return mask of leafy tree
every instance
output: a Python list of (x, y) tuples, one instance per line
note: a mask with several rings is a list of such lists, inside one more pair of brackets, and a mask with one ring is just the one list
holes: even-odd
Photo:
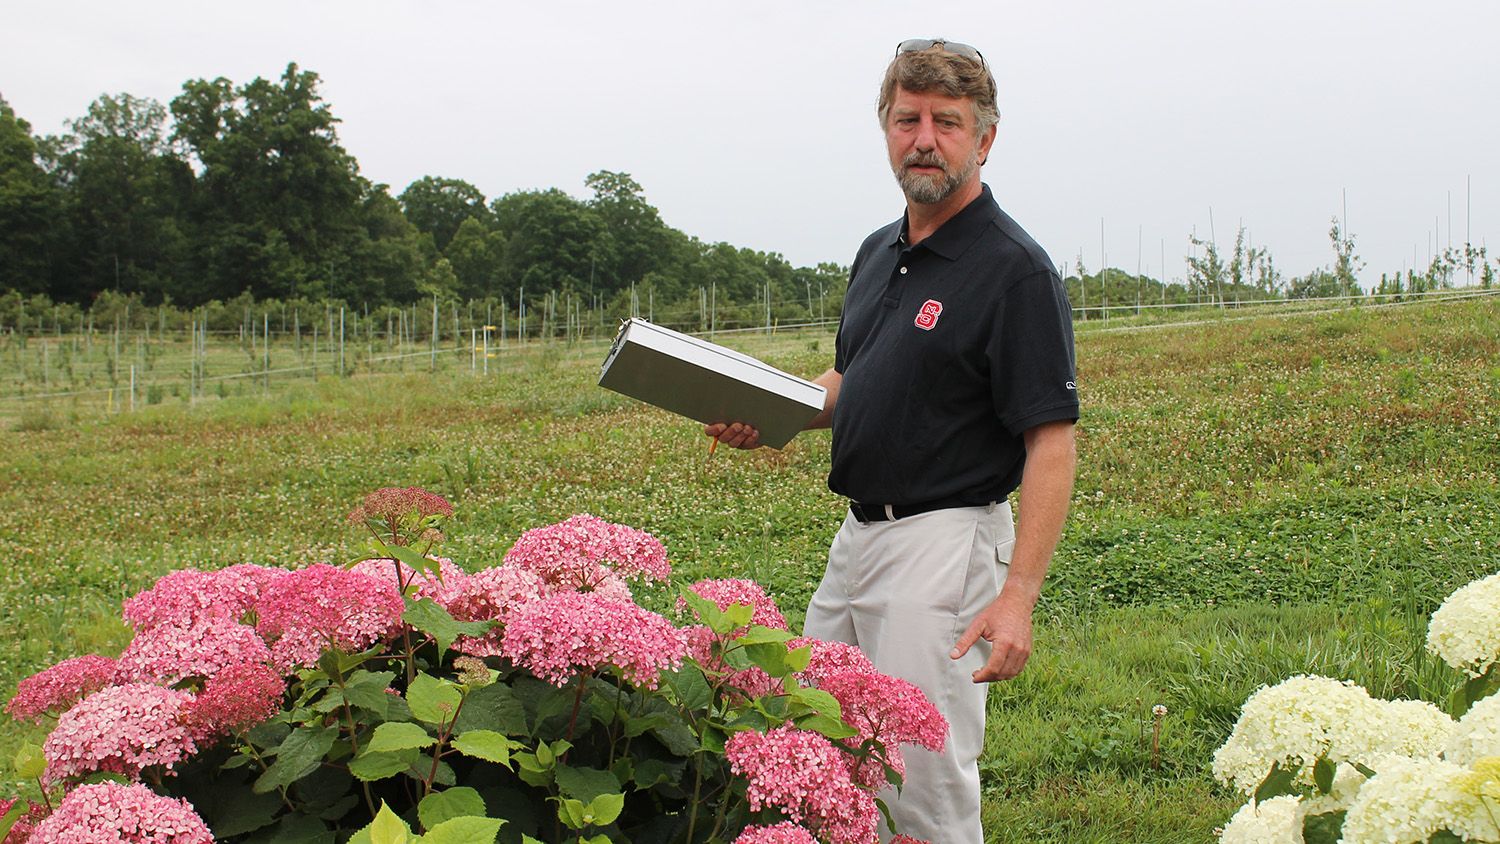
[(64, 187), (65, 207), (71, 225), (69, 253), (75, 263), (57, 292), (64, 297), (87, 301), (103, 290), (144, 293), (151, 302), (168, 299), (187, 269), (184, 265), (189, 238), (184, 226), (195, 179), (186, 161), (174, 153), (167, 139), (166, 107), (153, 100), (123, 94), (102, 96), (90, 105), (87, 115), (69, 123), (70, 133), (48, 140), (55, 176)]
[(444, 251), (444, 255), (455, 275), (459, 293), (462, 297), (476, 299), (497, 294), (495, 289), (504, 261), (504, 237), (502, 233), (491, 230), (477, 218), (464, 219)]
[(491, 206), (498, 230), (504, 234), (504, 261), (498, 293), (513, 298), (523, 288), (538, 294), (546, 290), (587, 291), (589, 278), (596, 273), (596, 257), (607, 249), (604, 226), (595, 209), (554, 188), (543, 191), (526, 191), (508, 194), (494, 201)]
[(298, 68), (290, 63), (278, 83), (258, 78), (236, 89), (227, 79), (189, 81), (170, 107), (176, 119), (175, 138), (186, 144), (201, 168), (197, 197), (199, 266), (215, 294), (246, 288), (259, 298), (293, 296), (311, 287), (340, 293), (364, 282), (348, 272), (361, 243), (360, 209), (369, 185), (358, 176), (356, 161), (338, 144), (334, 115), (317, 93), (318, 75)]
[(590, 174), (584, 183), (594, 194), (589, 204), (596, 212), (607, 233), (610, 246), (602, 272), (618, 287), (628, 287), (631, 283), (643, 280), (648, 273), (665, 269), (669, 261), (667, 228), (660, 218), (658, 211), (645, 200), (642, 187), (626, 173), (603, 170)]
[(59, 197), (37, 160), (37, 145), (31, 134), (29, 123), (17, 117), (9, 104), (0, 97), (0, 288), (27, 293), (40, 293), (46, 291), (52, 275), (53, 234), (60, 217)]
[(468, 220), (476, 220), (487, 225), (490, 221), (484, 194), (470, 183), (457, 179), (425, 176), (410, 184), (400, 195), (399, 200), (408, 220), (420, 231), (430, 235), (437, 250), (444, 253), (464, 222)]

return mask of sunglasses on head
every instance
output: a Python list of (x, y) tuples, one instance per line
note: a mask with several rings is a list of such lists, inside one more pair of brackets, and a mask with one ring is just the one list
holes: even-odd
[(977, 62), (982, 66), (987, 66), (981, 53), (975, 48), (970, 45), (938, 39), (908, 39), (898, 44), (896, 51), (897, 55), (912, 52), (918, 52), (930, 49), (934, 47), (940, 47), (945, 51)]

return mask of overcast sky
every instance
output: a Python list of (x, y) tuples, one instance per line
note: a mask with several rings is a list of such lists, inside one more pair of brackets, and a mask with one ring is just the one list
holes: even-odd
[(1472, 241), (1500, 254), (1500, 2), (1202, 1), (1048, 3), (765, 0), (758, 2), (378, 2), (260, 0), (250, 3), (48, 0), (5, 8), (0, 92), (39, 135), (58, 133), (100, 94), (125, 92), (169, 102), (189, 78), (277, 78), (290, 61), (319, 74), (343, 141), (367, 177), (399, 191), (423, 174), (466, 179), (492, 198), (515, 190), (557, 187), (582, 198), (586, 174), (602, 169), (630, 172), (667, 223), (699, 238), (782, 253), (795, 264), (848, 263), (864, 234), (899, 215), (902, 199), (888, 168), (873, 110), (879, 79), (896, 43), (908, 37), (946, 37), (981, 49), (997, 75), (1002, 120), (985, 178), (1001, 203), (1059, 263), (1136, 267), (1180, 278), (1192, 230), (1230, 250), (1240, 223), (1289, 275), (1332, 263), (1328, 222), (1345, 209), (1370, 286), (1381, 273), (1428, 261), (1430, 247)]

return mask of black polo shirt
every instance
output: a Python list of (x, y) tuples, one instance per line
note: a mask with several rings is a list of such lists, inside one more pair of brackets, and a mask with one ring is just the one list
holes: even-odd
[(1023, 432), (1041, 423), (1079, 418), (1070, 308), (1063, 286), (1048, 256), (996, 203), (987, 185), (980, 196), (918, 245), (906, 244), (906, 216), (868, 236), (855, 258), (836, 343), (835, 368), (843, 377), (835, 408), (829, 488), (863, 503), (905, 505), (951, 500), (975, 505), (1003, 499), (1019, 486), (1025, 457)]

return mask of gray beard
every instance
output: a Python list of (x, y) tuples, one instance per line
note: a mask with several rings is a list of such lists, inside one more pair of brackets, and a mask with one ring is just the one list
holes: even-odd
[[(977, 151), (956, 171), (934, 157), (926, 157), (915, 154), (908, 156), (896, 170), (896, 176), (903, 192), (910, 201), (919, 204), (937, 204), (949, 198), (972, 176), (978, 165)], [(930, 176), (904, 171), (904, 168), (915, 164), (942, 166), (943, 171), (941, 175)]]

